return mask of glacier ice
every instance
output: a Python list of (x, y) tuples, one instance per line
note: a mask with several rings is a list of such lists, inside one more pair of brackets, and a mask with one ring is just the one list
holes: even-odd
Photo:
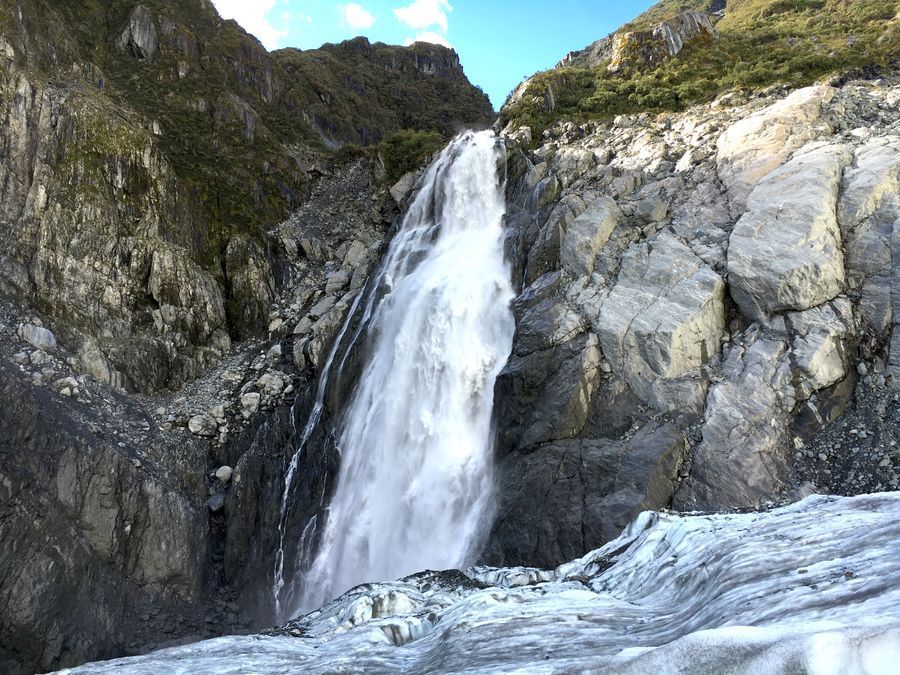
[(422, 572), (397, 582), (360, 585), (332, 602), (266, 636), (226, 637), (131, 658), (86, 665), (66, 673), (172, 673), (499, 672), (746, 673), (750, 672), (895, 673), (900, 662), (900, 492), (850, 497), (813, 497), (769, 512), (707, 515), (643, 512), (616, 541), (554, 570), (473, 567), (463, 572)]

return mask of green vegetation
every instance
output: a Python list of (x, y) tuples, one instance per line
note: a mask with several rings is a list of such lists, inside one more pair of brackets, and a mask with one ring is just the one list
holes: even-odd
[[(221, 21), (208, 2), (197, 0), (140, 0), (153, 16), (160, 48), (151, 59), (137, 60), (117, 44), (138, 0), (29, 0), (21, 3), (23, 32), (17, 35), (6, 10), (0, 10), (0, 25), (11, 38), (20, 42), (29, 62), (22, 65), (56, 83), (74, 88), (85, 101), (95, 101), (98, 114), (79, 118), (94, 125), (96, 116), (110, 115), (111, 140), (130, 126), (144, 133), (156, 122), (161, 133), (151, 136), (174, 170), (192, 222), (172, 223), (184, 232), (171, 232), (172, 238), (191, 247), (198, 260), (213, 274), (220, 274), (222, 252), (235, 233), (260, 239), (262, 230), (284, 218), (303, 199), (309, 184), (313, 156), (341, 159), (355, 150), (333, 150), (348, 142), (371, 146), (373, 151), (384, 138), (403, 129), (420, 130), (429, 138), (450, 136), (462, 125), (485, 126), (494, 116), (486, 96), (466, 80), (453, 52), (437, 46), (392, 47), (356, 40), (307, 52), (284, 50), (271, 54), (232, 21)], [(68, 151), (79, 165), (101, 167), (123, 149), (103, 143), (103, 133), (86, 138), (78, 128)], [(398, 166), (419, 151), (412, 145), (392, 155)]]
[(403, 130), (392, 135), (381, 142), (378, 147), (384, 162), (386, 174), (386, 180), (390, 183), (396, 182), (400, 177), (422, 165), (428, 157), (441, 149), (446, 143), (446, 139), (440, 134), (436, 132), (423, 132), (412, 130)]
[(495, 116), (489, 101), (482, 91), (467, 81), (454, 53), (442, 47), (417, 43), (407, 49), (380, 43), (371, 44), (363, 37), (337, 44), (328, 44), (319, 49), (302, 52), (295, 49), (284, 49), (273, 53), (273, 58), (291, 77), (293, 91), (304, 98), (306, 109), (327, 135), (337, 139), (365, 145), (376, 144), (387, 135), (405, 129), (437, 132), (448, 138), (464, 126), (485, 127), (492, 123)]
[[(501, 122), (532, 126), (536, 140), (545, 128), (561, 119), (606, 119), (621, 113), (680, 110), (690, 104), (707, 101), (731, 89), (758, 88), (780, 83), (801, 87), (831, 73), (872, 66), (887, 66), (900, 56), (900, 26), (894, 18), (899, 10), (896, 0), (728, 0), (727, 14), (717, 25), (721, 39), (699, 39), (692, 42), (676, 57), (647, 72), (635, 70), (611, 75), (603, 63), (594, 68), (561, 68), (537, 74), (531, 81), (525, 96), (501, 110)], [(622, 30), (646, 30), (684, 9), (707, 9), (711, 0), (664, 0)], [(547, 90), (552, 90), (555, 107), (547, 105)]]

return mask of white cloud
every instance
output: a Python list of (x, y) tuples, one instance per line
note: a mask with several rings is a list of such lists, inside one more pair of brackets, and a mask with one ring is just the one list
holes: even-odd
[(342, 23), (353, 29), (365, 29), (371, 27), (377, 19), (362, 6), (356, 3), (350, 3), (338, 7), (342, 19)]
[(408, 46), (416, 42), (424, 42), (436, 44), (444, 46), (453, 50), (453, 45), (448, 41), (446, 37), (438, 33), (429, 31), (419, 33), (413, 38), (407, 38), (405, 44)]
[(267, 49), (276, 49), (280, 46), (280, 42), (289, 32), (272, 24), (267, 17), (276, 5), (276, 0), (255, 0), (251, 3), (246, 0), (213, 0), (213, 4), (224, 19), (234, 19), (247, 31), (257, 37)]
[(433, 26), (437, 26), (446, 34), (448, 30), (448, 19), (447, 14), (453, 9), (448, 0), (414, 0), (411, 5), (395, 9), (394, 13), (400, 22), (410, 27), (420, 31)]
[(351, 28), (357, 30), (370, 28), (377, 19), (362, 6), (356, 3), (350, 3), (338, 7), (341, 17), (342, 23)]

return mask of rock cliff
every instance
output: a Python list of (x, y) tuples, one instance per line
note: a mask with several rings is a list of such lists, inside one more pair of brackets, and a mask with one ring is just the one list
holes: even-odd
[(556, 565), (603, 543), (641, 510), (664, 508), (715, 510), (757, 508), (823, 485), (823, 468), (842, 474), (840, 452), (820, 452), (822, 430), (846, 408), (880, 400), (865, 447), (849, 436), (855, 474), (866, 477), (852, 486), (829, 480), (828, 489), (897, 489), (898, 459), (893, 429), (900, 373), (897, 367), (897, 193), (900, 88), (895, 75), (873, 81), (841, 81), (795, 90), (776, 89), (749, 95), (730, 94), (682, 113), (623, 115), (605, 123), (557, 123), (529, 146), (530, 129), (508, 130), (511, 152), (509, 252), (521, 290), (514, 305), (518, 329), (513, 354), (496, 387), (501, 505), (484, 559), (493, 564)]

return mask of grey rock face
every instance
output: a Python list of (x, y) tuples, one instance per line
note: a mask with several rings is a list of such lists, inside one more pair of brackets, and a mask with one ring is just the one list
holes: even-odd
[[(3, 599), (3, 629), (0, 633), (0, 662), (5, 672), (50, 670), (88, 659), (120, 654), (139, 631), (149, 640), (159, 640), (173, 627), (148, 616), (146, 623), (139, 618), (146, 608), (188, 615), (191, 606), (200, 603), (207, 532), (200, 485), (183, 480), (206, 466), (202, 454), (191, 456), (191, 446), (169, 447), (157, 439), (158, 457), (83, 424), (77, 402), (51, 397), (0, 361), (0, 595)], [(121, 414), (134, 414), (129, 405)], [(112, 426), (98, 416), (97, 423)]]
[[(728, 509), (754, 507), (801, 493), (787, 491), (796, 457), (807, 458), (803, 445), (839, 415), (851, 401), (857, 376), (875, 388), (888, 388), (900, 372), (898, 285), (900, 144), (895, 131), (900, 91), (895, 77), (884, 84), (856, 83), (839, 89), (825, 85), (744, 99), (731, 95), (683, 114), (622, 116), (607, 124), (560, 123), (546, 131), (540, 147), (518, 161), (520, 180), (510, 184), (510, 254), (523, 289), (515, 305), (518, 329), (512, 357), (497, 383), (495, 399), (502, 509), (487, 549), (496, 561), (509, 546), (519, 560), (553, 560), (560, 550), (575, 552), (581, 539), (579, 491), (599, 500), (610, 494), (602, 484), (582, 489), (584, 447), (630, 439), (635, 430), (666, 420), (686, 441), (684, 468), (665, 479), (671, 504), (677, 508)], [(591, 222), (591, 204), (607, 202), (618, 214), (614, 222)], [(542, 509), (555, 514), (573, 512), (578, 525), (562, 514), (558, 539), (549, 525), (539, 526)], [(532, 517), (517, 516), (514, 505), (525, 503)]]
[(760, 338), (745, 346), (734, 346), (726, 359), (724, 369), (728, 379), (712, 387), (709, 393), (705, 418), (701, 431), (703, 440), (695, 450), (691, 476), (678, 493), (675, 506), (684, 510), (730, 509), (752, 506), (778, 495), (789, 474), (791, 453), (787, 440), (789, 416), (795, 402), (789, 361), (784, 357), (787, 347), (784, 341)]
[(615, 201), (608, 197), (600, 197), (586, 206), (585, 210), (569, 224), (564, 235), (560, 255), (560, 261), (563, 267), (575, 277), (589, 275), (593, 272), (596, 255), (606, 243), (622, 217), (621, 211)]
[(641, 398), (648, 400), (652, 384), (658, 379), (676, 378), (705, 364), (718, 353), (720, 340), (724, 327), (724, 282), (683, 244), (670, 235), (663, 233), (651, 244), (631, 248), (623, 260), (618, 282), (602, 306), (596, 325), (605, 356), (612, 366)]
[(119, 45), (134, 58), (140, 60), (151, 59), (156, 53), (158, 49), (158, 38), (156, 24), (152, 13), (144, 5), (138, 5), (132, 12), (128, 25), (123, 32), (119, 40)]
[(264, 335), (268, 323), (267, 317), (275, 297), (275, 286), (272, 270), (268, 260), (258, 244), (242, 237), (234, 237), (228, 244), (225, 257), (225, 267), (230, 297), (227, 304), (229, 322), (239, 340)]
[[(846, 246), (846, 271), (850, 288), (859, 293), (858, 311), (862, 330), (866, 333), (862, 346), (867, 354), (877, 353), (878, 347), (893, 331), (895, 343), (900, 332), (895, 327), (900, 321), (900, 265), (900, 140), (899, 135), (872, 138), (857, 149), (853, 165), (845, 170), (843, 190), (838, 209), (838, 215)], [(892, 368), (897, 368), (896, 349), (892, 346), (888, 358)], [(900, 371), (892, 370), (896, 376)]]
[(799, 151), (794, 158), (765, 177), (749, 196), (746, 212), (736, 224), (730, 238), (728, 254), (728, 269), (732, 295), (745, 315), (754, 320), (765, 322), (772, 314), (789, 310), (805, 310), (834, 298), (844, 289), (845, 277), (841, 237), (836, 215), (839, 188), (843, 170), (852, 156), (844, 145), (825, 145)]
[(501, 464), (501, 504), (485, 556), (487, 564), (551, 566), (555, 560), (590, 549), (615, 537), (639, 511), (664, 507), (671, 500), (674, 481), (685, 455), (685, 444), (681, 433), (671, 425), (651, 423), (643, 428), (629, 441), (583, 440), (558, 441), (541, 447), (528, 454), (508, 456)]
[(835, 97), (835, 90), (828, 86), (816, 86), (798, 90), (758, 112), (739, 119), (728, 128), (716, 141), (717, 171), (723, 182), (728, 187), (735, 216), (743, 211), (747, 198), (760, 180), (783, 163), (796, 150), (821, 133), (829, 133), (831, 129), (823, 115), (823, 108)]

